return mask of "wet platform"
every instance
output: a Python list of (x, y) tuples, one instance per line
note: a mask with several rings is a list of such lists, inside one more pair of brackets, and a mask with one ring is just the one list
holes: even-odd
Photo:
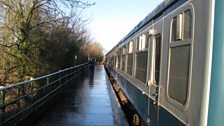
[(121, 108), (111, 87), (105, 71), (103, 65), (96, 65), (95, 68), (94, 73), (90, 73), (86, 76), (82, 77), (78, 80), (74, 80), (63, 92), (59, 97), (57, 101), (37, 120), (35, 126), (124, 126), (128, 125), (127, 121)]

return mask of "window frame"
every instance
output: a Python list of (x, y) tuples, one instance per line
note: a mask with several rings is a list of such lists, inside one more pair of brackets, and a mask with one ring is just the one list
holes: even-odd
[[(185, 108), (188, 106), (190, 98), (191, 84), (192, 73), (193, 49), (193, 40), (194, 36), (193, 32), (194, 26), (194, 12), (191, 6), (189, 8), (189, 6), (182, 9), (177, 13), (173, 14), (170, 20), (170, 32), (169, 36), (170, 36), (168, 51), (169, 51), (168, 58), (168, 63), (167, 80), (167, 97), (169, 102), (179, 108)], [(181, 103), (175, 99), (173, 99), (170, 95), (169, 91), (170, 85), (169, 80), (170, 82), (170, 77), (171, 57), (171, 49), (177, 47), (185, 46), (188, 45), (190, 46), (189, 54), (188, 75), (187, 89), (186, 99), (184, 104)], [(183, 14), (183, 18), (184, 17), (184, 13), (188, 11), (189, 9), (191, 13), (191, 25), (190, 34), (190, 38), (184, 38), (184, 25), (186, 24), (183, 24), (182, 33), (182, 40), (173, 41), (173, 36), (172, 32), (173, 28), (173, 19), (179, 15), (179, 14)]]
[[(134, 45), (134, 41), (132, 40), (127, 44), (127, 48), (126, 63), (126, 73), (131, 76), (133, 75), (134, 67), (134, 53), (135, 55), (134, 51), (135, 53)], [(132, 59), (131, 72), (130, 74), (128, 70), (129, 64), (129, 55), (133, 56), (132, 57)]]
[(133, 41), (130, 41), (128, 44), (128, 54), (133, 53), (133, 48), (134, 50), (133, 46), (134, 48), (133, 44), (134, 45)]
[[(147, 32), (142, 32), (144, 33), (139, 34), (135, 40), (136, 40), (135, 43), (136, 41), (135, 48), (136, 46), (135, 50), (136, 49), (134, 53), (134, 61), (135, 59), (134, 68), (134, 73), (132, 73), (132, 75), (135, 79), (143, 84), (146, 84), (147, 86), (147, 80), (148, 72), (147, 68), (148, 70), (148, 64), (149, 52), (148, 48), (149, 48), (149, 34), (148, 36)], [(146, 69), (145, 67), (146, 71), (145, 73), (146, 79), (145, 77), (145, 82), (144, 82), (140, 80), (136, 77), (137, 71), (137, 65), (138, 61), (137, 59), (137, 55), (141, 54), (139, 53), (147, 53), (146, 60)], [(146, 42), (144, 42), (145, 44), (143, 45), (142, 46), (142, 42), (140, 42), (142, 38), (146, 39), (144, 41)], [(145, 46), (148, 45), (147, 47)], [(147, 42), (148, 44), (146, 44)]]
[[(148, 51), (139, 51), (141, 52), (136, 52), (135, 55), (135, 62), (136, 60), (135, 65), (135, 71), (133, 77), (134, 75), (134, 78), (142, 83), (147, 84), (147, 76), (148, 62), (148, 54), (149, 56)], [(146, 70), (145, 75), (146, 79), (145, 77), (145, 82), (144, 82), (140, 80), (136, 77), (137, 71), (137, 66), (138, 60), (136, 59), (138, 59), (137, 55), (141, 53), (146, 53), (147, 57), (146, 55), (147, 59), (146, 57)]]
[[(134, 68), (133, 70), (134, 62), (134, 53), (128, 53), (127, 56), (127, 69), (126, 73), (131, 76), (133, 75)], [(131, 69), (131, 73), (128, 72), (129, 62), (129, 56), (132, 56)]]
[(118, 69), (119, 69), (119, 56), (114, 57), (116, 58), (115, 68)]
[(121, 47), (121, 56), (120, 54), (121, 60), (121, 66), (120, 70), (126, 73), (127, 69), (127, 57), (126, 59), (128, 52), (128, 44), (127, 44)]
[[(185, 16), (187, 11), (190, 11), (191, 13), (191, 22), (193, 22), (193, 13), (192, 9), (188, 8), (190, 9), (184, 9), (186, 10), (182, 11), (174, 16), (172, 17), (170, 27), (171, 25), (170, 30), (171, 36), (170, 34), (171, 39), (170, 42), (173, 43), (180, 41), (187, 40), (187, 39), (191, 39), (192, 37), (192, 24), (190, 30), (191, 34), (190, 32), (190, 36), (189, 38), (185, 38), (185, 33), (184, 35), (185, 29)], [(175, 39), (172, 33), (173, 31), (173, 27), (174, 19), (176, 19), (177, 26), (175, 31), (176, 35), (175, 33)], [(179, 22), (179, 18), (181, 21), (181, 22), (179, 25), (180, 20)], [(180, 27), (178, 29), (178, 26), (182, 26)], [(178, 32), (179, 30), (179, 34)]]

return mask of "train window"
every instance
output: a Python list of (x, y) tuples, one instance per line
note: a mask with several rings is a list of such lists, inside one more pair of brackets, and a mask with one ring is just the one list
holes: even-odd
[(179, 40), (187, 39), (191, 38), (191, 33), (192, 19), (192, 15), (191, 10), (186, 10), (186, 11), (174, 17), (172, 21), (172, 33), (171, 38), (172, 36), (172, 42), (181, 41)]
[(146, 50), (148, 48), (149, 42), (149, 35), (147, 35), (145, 41), (146, 41), (145, 46)]
[(133, 63), (133, 54), (128, 54), (128, 58), (127, 67), (127, 73), (130, 75), (132, 75)]
[(168, 92), (169, 90), (169, 96), (173, 99), (184, 105), (187, 99), (188, 83), (189, 70), (190, 52), (190, 45), (182, 45), (184, 46), (179, 46), (171, 48), (170, 58), (170, 62), (169, 81), (169, 87)]
[(176, 29), (177, 25), (177, 17), (176, 15), (173, 19), (172, 24), (172, 41), (176, 41), (177, 40), (176, 36), (177, 32), (177, 27)]
[(144, 34), (140, 36), (140, 38), (141, 44), (140, 42), (141, 46), (141, 51), (144, 50), (145, 50), (146, 40), (145, 42), (146, 38), (146, 34), (145, 36)]
[(125, 45), (122, 49), (122, 54), (125, 54), (126, 52), (126, 47)]
[(184, 37), (183, 35), (184, 39), (192, 38), (191, 37), (191, 29), (192, 15), (191, 10), (188, 10), (184, 12)]
[(125, 63), (126, 59), (126, 55), (122, 55), (122, 69), (120, 70), (125, 71), (125, 69), (126, 63), (125, 65), (126, 61)]
[(179, 15), (174, 17), (173, 19), (172, 28), (172, 41), (177, 41), (182, 40), (182, 34), (183, 20), (183, 14), (179, 14)]
[[(169, 97), (178, 102), (184, 105), (186, 103), (188, 94), (189, 77), (190, 67), (191, 43), (192, 25), (192, 13), (190, 9), (189, 9), (178, 15), (178, 16), (173, 17), (171, 29), (172, 27), (171, 37), (172, 37), (170, 45), (169, 63), (169, 67), (168, 90)], [(184, 44), (182, 41), (183, 39), (185, 42)], [(179, 27), (181, 28), (176, 28)], [(174, 42), (176, 43), (171, 43)]]
[(147, 68), (147, 62), (148, 52), (146, 51), (144, 52), (140, 52), (136, 54), (137, 58), (135, 59), (137, 59), (136, 64), (136, 69), (135, 78), (139, 80), (144, 83), (146, 82)]
[(138, 43), (137, 42), (138, 46), (138, 51), (144, 51), (146, 48), (146, 35), (145, 34), (141, 34), (143, 35), (139, 36)]
[(118, 68), (121, 69), (121, 56), (119, 54), (118, 59)]
[(116, 66), (115, 65), (115, 59), (113, 55), (112, 57), (112, 67)]
[(129, 44), (128, 49), (128, 53), (132, 53), (133, 51), (133, 43), (132, 40)]
[(118, 60), (118, 66), (121, 71), (122, 67), (122, 57), (123, 49), (121, 48), (119, 48), (118, 53), (118, 58), (119, 62)]
[(128, 53), (129, 53), (127, 57), (128, 58), (127, 61), (127, 73), (130, 75), (132, 75), (133, 63), (133, 53), (132, 55), (133, 51), (133, 42), (131, 41), (128, 46)]
[(159, 84), (160, 70), (160, 65), (161, 51), (161, 35), (157, 35), (155, 38), (156, 42), (155, 48), (156, 46), (155, 57), (156, 57), (155, 62), (155, 80), (157, 84)]
[(111, 59), (111, 65), (113, 68), (114, 61), (112, 56)]
[(140, 45), (139, 42), (140, 44), (139, 38), (136, 39), (135, 50), (139, 51), (139, 47), (140, 49), (139, 45)]
[(112, 56), (111, 58), (110, 56), (109, 61), (110, 66), (112, 66)]
[(126, 63), (126, 59), (127, 47), (125, 45), (122, 49), (121, 63), (121, 70), (124, 71), (125, 71)]
[(119, 68), (119, 57), (117, 55), (116, 60), (116, 68)]
[(129, 52), (129, 44), (127, 44), (126, 47), (126, 54), (130, 53)]

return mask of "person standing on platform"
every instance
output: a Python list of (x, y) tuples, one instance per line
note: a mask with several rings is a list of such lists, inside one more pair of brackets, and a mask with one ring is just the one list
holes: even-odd
[(92, 59), (89, 61), (90, 69), (91, 74), (94, 74), (95, 63), (94, 59)]

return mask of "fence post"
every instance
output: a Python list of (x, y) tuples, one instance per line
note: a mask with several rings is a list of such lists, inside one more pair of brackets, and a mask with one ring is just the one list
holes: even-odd
[(50, 84), (49, 81), (49, 77), (47, 77), (47, 83), (48, 89), (47, 87), (48, 91), (47, 93), (49, 93), (51, 90), (51, 86), (48, 84)]
[(49, 78), (47, 78), (47, 85), (49, 85)]
[[(0, 105), (4, 105), (5, 103), (5, 91), (3, 90), (1, 91), (0, 92), (1, 102), (0, 100), (1, 104)], [(2, 121), (6, 120), (5, 119), (5, 105), (2, 109)]]
[(4, 91), (2, 91), (4, 90), (0, 91), (1, 101), (1, 105), (3, 105), (5, 101), (4, 95)]
[(31, 88), (31, 92), (33, 92), (33, 82), (34, 78), (32, 77), (29, 79), (33, 81), (30, 82)]

